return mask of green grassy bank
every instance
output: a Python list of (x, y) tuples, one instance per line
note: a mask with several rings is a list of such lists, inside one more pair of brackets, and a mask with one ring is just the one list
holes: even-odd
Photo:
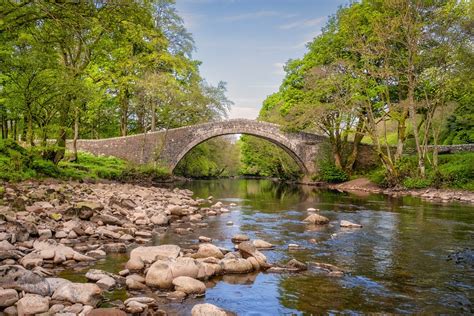
[(68, 180), (106, 179), (110, 180), (131, 182), (134, 181), (162, 181), (171, 177), (170, 173), (164, 168), (152, 166), (133, 166), (122, 160), (114, 157), (96, 156), (86, 153), (79, 153), (77, 162), (71, 162), (67, 157), (57, 165), (50, 161), (43, 159), (41, 154), (44, 149), (38, 148), (24, 148), (14, 141), (8, 140), (0, 140), (0, 180), (14, 182), (32, 179), (54, 178)]

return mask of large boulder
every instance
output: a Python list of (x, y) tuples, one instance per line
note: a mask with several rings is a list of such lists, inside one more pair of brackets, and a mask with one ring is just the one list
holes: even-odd
[(185, 276), (181, 276), (174, 279), (173, 279), (172, 283), (175, 287), (175, 290), (183, 292), (187, 294), (201, 294), (205, 293), (206, 289), (206, 287), (204, 283), (200, 281), (190, 277)]
[[(265, 256), (259, 251), (257, 249), (252, 242), (248, 241), (239, 244), (238, 247), (239, 251), (243, 258), (247, 258), (246, 259), (251, 257), (255, 258), (258, 264), (261, 268), (268, 268), (267, 260)], [(256, 267), (255, 265), (254, 268)]]
[(202, 258), (213, 257), (219, 259), (223, 259), (224, 255), (220, 249), (216, 246), (209, 243), (202, 243), (204, 244), (200, 244), (198, 250), (196, 254), (194, 254), (194, 258)]
[(160, 245), (158, 246), (142, 247), (138, 247), (132, 250), (130, 254), (130, 258), (126, 265), (126, 268), (133, 271), (140, 270), (144, 268), (146, 264), (150, 264), (158, 260), (174, 259), (178, 257), (180, 252), (180, 247), (175, 245)]
[(167, 260), (159, 260), (152, 264), (147, 272), (145, 280), (147, 285), (151, 287), (155, 287), (163, 289), (171, 288), (173, 279), (180, 276), (187, 276), (193, 278), (197, 278), (199, 274), (201, 266), (197, 261), (192, 258), (181, 257), (174, 260), (171, 259)]
[(19, 316), (30, 315), (34, 315), (46, 312), (49, 310), (49, 306), (50, 298), (48, 297), (44, 297), (40, 295), (32, 294), (27, 294), (21, 299), (17, 302), (17, 311)]
[(96, 284), (86, 283), (73, 283), (69, 284), (66, 284), (57, 288), (52, 297), (53, 299), (63, 301), (67, 301), (73, 303), (80, 303), (86, 305), (96, 306), (101, 299), (101, 295), (102, 291)]
[(42, 296), (46, 296), (50, 295), (50, 286), (46, 280), (41, 276), (37, 274), (18, 265), (4, 265), (0, 267), (0, 287), (7, 289), (13, 289), (21, 291), (25, 291), (27, 293), (37, 294)]
[(244, 259), (240, 258), (226, 258), (222, 260), (221, 260), (220, 264), (224, 273), (248, 273), (252, 271), (253, 271), (253, 267), (251, 263), (248, 261)]
[(321, 215), (317, 214), (312, 214), (303, 220), (306, 222), (317, 225), (324, 225), (329, 223), (329, 219)]
[(218, 307), (214, 305), (206, 303), (207, 304), (198, 304), (193, 307), (191, 311), (191, 315), (194, 316), (226, 316), (227, 314), (225, 311)]

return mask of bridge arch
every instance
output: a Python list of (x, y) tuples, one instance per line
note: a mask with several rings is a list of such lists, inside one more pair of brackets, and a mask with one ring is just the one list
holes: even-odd
[(277, 135), (272, 135), (269, 137), (267, 133), (262, 133), (254, 130), (242, 129), (235, 132), (234, 130), (230, 131), (216, 131), (212, 132), (202, 135), (200, 135), (187, 144), (175, 158), (170, 166), (171, 171), (175, 171), (174, 170), (182, 159), (194, 148), (200, 144), (205, 142), (213, 138), (228, 135), (232, 135), (241, 134), (254, 136), (268, 141), (276, 145), (284, 150), (296, 163), (304, 174), (308, 173), (308, 170), (301, 158), (298, 155), (292, 145)]

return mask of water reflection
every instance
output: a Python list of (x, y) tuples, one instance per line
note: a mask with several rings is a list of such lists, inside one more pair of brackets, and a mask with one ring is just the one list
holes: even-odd
[[(263, 239), (276, 245), (274, 250), (263, 251), (271, 263), (283, 263), (295, 258), (301, 261), (333, 264), (347, 272), (343, 277), (331, 277), (317, 269), (300, 274), (278, 274), (256, 273), (245, 275), (228, 275), (209, 280), (206, 296), (202, 298), (188, 298), (183, 303), (160, 301), (159, 306), (171, 315), (189, 314), (194, 304), (208, 302), (241, 315), (288, 315), (334, 313), (363, 314), (375, 312), (392, 313), (455, 314), (472, 314), (474, 297), (474, 269), (472, 264), (459, 264), (447, 260), (449, 253), (473, 247), (474, 227), (474, 207), (456, 204), (432, 204), (412, 197), (392, 198), (380, 195), (359, 195), (320, 190), (313, 187), (281, 184), (265, 180), (211, 180), (183, 183), (183, 187), (194, 191), (196, 197), (206, 198), (211, 195), (226, 203), (236, 203), (229, 213), (207, 219), (208, 227), (203, 228), (187, 223), (180, 224), (194, 229), (191, 233), (183, 236), (172, 233), (172, 229), (155, 237), (154, 244), (175, 243), (185, 248), (196, 244), (199, 235), (211, 237), (217, 246), (233, 249), (230, 237), (241, 232), (253, 239)], [(309, 214), (305, 210), (310, 207), (319, 208), (321, 213), (332, 221), (326, 226), (309, 225), (301, 221)], [(98, 263), (96, 267), (113, 273), (123, 269), (126, 256), (118, 254)], [(338, 227), (341, 219), (363, 224), (362, 229), (346, 229)], [(63, 277), (83, 281), (83, 272), (65, 271)], [(111, 300), (122, 297), (127, 294), (123, 291), (109, 294)], [(299, 250), (288, 250), (289, 243), (301, 245)], [(228, 220), (234, 222), (232, 226), (227, 225)]]
[[(206, 300), (242, 314), (271, 314), (300, 313), (316, 314), (326, 312), (361, 313), (377, 312), (400, 313), (468, 313), (473, 311), (474, 283), (474, 274), (472, 269), (446, 261), (447, 256), (453, 251), (472, 246), (474, 227), (474, 207), (465, 205), (428, 203), (412, 197), (392, 198), (380, 195), (360, 195), (318, 190), (312, 187), (296, 186), (261, 180), (221, 180), (217, 181), (198, 181), (189, 183), (185, 186), (194, 191), (196, 196), (203, 197), (210, 195), (226, 201), (239, 201), (237, 210), (211, 221), (209, 231), (215, 232), (222, 246), (230, 247), (229, 239), (233, 234), (242, 232), (254, 238), (260, 238), (278, 245), (276, 249), (265, 253), (271, 262), (284, 262), (292, 258), (304, 261), (315, 261), (333, 264), (350, 273), (339, 279), (322, 274), (308, 273), (301, 275), (279, 275), (259, 274), (252, 285), (244, 288), (221, 281), (206, 294)], [(320, 213), (331, 220), (330, 225), (319, 227), (302, 223), (308, 207), (320, 208)], [(341, 218), (363, 224), (363, 229), (342, 229), (337, 225)], [(289, 251), (286, 246), (291, 242), (302, 246), (303, 250)], [(230, 219), (236, 224), (232, 228), (222, 225)], [(255, 303), (255, 296), (266, 304)], [(317, 243), (311, 243), (309, 239), (315, 239)]]

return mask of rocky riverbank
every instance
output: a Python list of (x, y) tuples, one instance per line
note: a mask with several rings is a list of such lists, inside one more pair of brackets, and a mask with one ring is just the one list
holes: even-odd
[(474, 192), (462, 190), (444, 189), (429, 188), (427, 189), (415, 189), (393, 188), (389, 188), (387, 189), (381, 188), (366, 178), (361, 178), (342, 183), (333, 185), (327, 185), (327, 188), (347, 192), (362, 192), (383, 194), (395, 197), (404, 196), (414, 196), (419, 197), (422, 199), (437, 202), (460, 202), (474, 204)]
[[(232, 239), (236, 249), (223, 249), (213, 245), (212, 239), (202, 235), (192, 248), (184, 249), (177, 245), (152, 245), (153, 235), (168, 230), (180, 235), (185, 235), (194, 229), (207, 227), (206, 218), (228, 212), (235, 205), (212, 202), (212, 197), (204, 199), (193, 199), (193, 192), (187, 190), (146, 187), (128, 184), (106, 183), (87, 184), (81, 183), (50, 183), (27, 182), (4, 187), (0, 209), (0, 313), (7, 315), (123, 315), (127, 314), (158, 315), (166, 314), (157, 301), (158, 296), (173, 301), (181, 301), (190, 296), (201, 296), (205, 294), (207, 282), (217, 275), (242, 274), (266, 270), (270, 272), (296, 272), (306, 270), (307, 264), (292, 260), (286, 265), (272, 266), (260, 250), (270, 249), (274, 246), (262, 240), (250, 240), (246, 235), (236, 235)], [(89, 283), (75, 283), (56, 276), (61, 270), (85, 268), (113, 253), (129, 253), (129, 260), (118, 274), (90, 268), (85, 275)], [(105, 293), (119, 288), (126, 289), (128, 299), (115, 303), (115, 308), (99, 308)], [(198, 304), (193, 307), (191, 315), (226, 315), (231, 313), (210, 304)]]

